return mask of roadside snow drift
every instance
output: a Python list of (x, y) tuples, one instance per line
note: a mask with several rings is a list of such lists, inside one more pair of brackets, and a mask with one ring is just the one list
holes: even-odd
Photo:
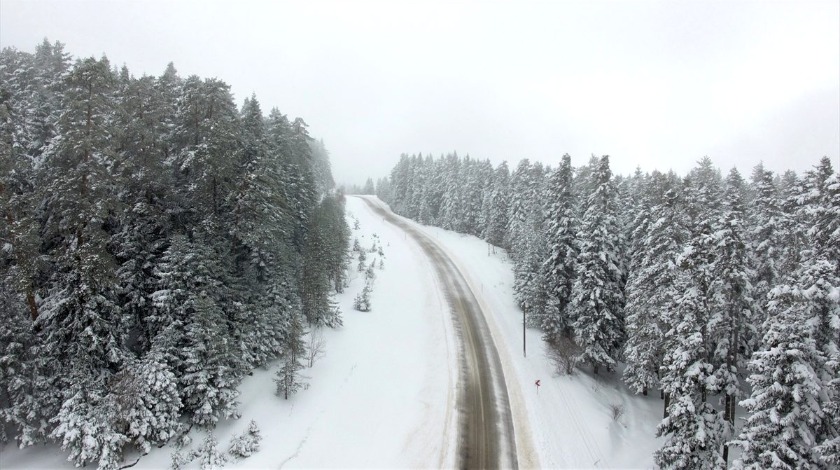
[[(240, 387), (241, 419), (222, 421), (213, 432), (219, 442), (218, 450), (226, 452), (233, 436), (245, 433), (252, 418), (256, 422), (263, 438), (258, 452), (246, 459), (228, 461), (224, 468), (437, 468), (454, 466), (457, 435), (455, 401), (457, 370), (457, 351), (446, 301), (437, 294), (433, 270), (414, 242), (400, 231), (376, 216), (358, 198), (347, 198), (348, 223), (354, 228), (353, 216), (359, 221), (359, 229), (352, 231), (363, 249), (370, 249), (376, 236), (385, 256), (367, 252), (367, 264), (377, 258), (370, 312), (359, 312), (352, 309), (353, 299), (364, 287), (364, 274), (357, 271), (357, 259), (351, 259), (351, 284), (337, 299), (343, 314), (344, 326), (336, 330), (323, 330), (325, 353), (312, 368), (303, 370), (309, 386), (287, 401), (275, 395), (274, 373), (277, 363), (265, 370), (256, 370)], [(37, 446), (19, 450), (10, 442), (0, 451), (0, 468), (75, 468), (58, 446)], [(170, 445), (144, 456), (133, 469), (169, 468), (174, 447)], [(193, 430), (191, 448), (199, 447), (206, 435), (205, 431)], [(200, 468), (197, 459), (183, 468)], [(126, 463), (132, 463), (137, 456), (127, 455)], [(385, 269), (378, 269), (380, 259)]]

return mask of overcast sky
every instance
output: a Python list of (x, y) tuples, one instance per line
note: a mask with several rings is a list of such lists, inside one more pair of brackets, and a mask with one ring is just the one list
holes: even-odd
[(67, 51), (77, 57), (106, 54), (115, 65), (126, 64), (134, 75), (160, 75), (171, 60), (182, 76), (219, 77), (231, 85), (238, 103), (254, 92), (266, 113), (275, 106), (288, 115), (303, 117), (330, 150), (335, 177), (339, 182), (362, 183), (367, 176), (384, 177), (403, 152), (439, 155), (453, 150), (496, 163), (530, 158), (554, 165), (565, 152), (572, 155), (575, 166), (585, 163), (591, 154), (610, 154), (614, 172), (631, 173), (635, 167), (686, 172), (705, 154), (725, 170), (736, 164), (745, 175), (761, 160), (772, 170), (807, 170), (825, 154), (840, 163), (840, 1), (616, 1), (559, 2), (305, 1), (283, 2), (65, 1), (0, 0), (0, 46), (32, 51), (43, 38), (65, 42)]

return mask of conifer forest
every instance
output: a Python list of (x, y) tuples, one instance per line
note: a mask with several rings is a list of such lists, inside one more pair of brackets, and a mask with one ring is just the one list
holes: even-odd
[[(840, 469), (840, 177), (830, 158), (815, 156), (811, 171), (775, 173), (764, 167), (722, 169), (702, 155), (686, 175), (640, 168), (630, 175), (613, 174), (609, 156), (592, 156), (585, 165), (572, 166), (572, 156), (558, 154), (555, 165), (524, 159), (513, 166), (451, 153), (438, 157), (402, 154), (388, 176), (375, 175), (349, 192), (370, 196), (348, 202), (334, 181), (325, 142), (312, 136), (303, 118), (290, 118), (275, 107), (266, 113), (253, 93), (240, 104), (222, 79), (180, 75), (171, 62), (158, 76), (137, 75), (102, 58), (73, 58), (60, 42), (43, 41), (31, 53), (8, 47), (0, 51), (0, 446), (59, 446), (73, 465), (125, 469), (150, 452), (185, 439), (194, 428), (211, 431), (228, 418), (240, 418), (240, 384), (261, 370), (272, 370), (275, 400), (292, 400), (307, 390), (305, 369), (323, 352), (312, 331), (340, 328), (345, 320), (336, 300), (353, 279), (365, 279), (351, 314), (368, 320), (380, 305), (398, 305), (373, 291), (399, 263), (383, 260), (393, 241), (412, 239), (398, 228), (374, 194), (397, 214), (421, 224), (480, 238), (489, 255), (506, 257), (512, 265), (515, 302), (527, 327), (539, 331), (560, 376), (617, 377), (630, 392), (657, 401), (655, 466), (665, 469)], [(354, 201), (374, 212), (366, 218), (388, 227), (360, 242), (344, 218)], [(201, 468), (217, 468), (224, 460), (211, 433), (195, 455), (172, 455), (173, 469), (202, 458)], [(243, 459), (257, 452), (262, 436), (255, 420), (231, 445), (229, 454)]]
[[(494, 168), (489, 161), (450, 154), (439, 158), (403, 155), (388, 178), (377, 181), (376, 191), (397, 213), (426, 224), (484, 238), (490, 249), (505, 248), (514, 266), (516, 300), (531, 326), (539, 329), (570, 370), (614, 371), (623, 363), (623, 380), (635, 393), (661, 395), (664, 415), (656, 433), (665, 440), (653, 459), (660, 468), (713, 469), (734, 465), (740, 468), (837, 468), (840, 464), (840, 178), (828, 158), (823, 158), (806, 174), (774, 174), (759, 164), (746, 177), (735, 167), (724, 174), (705, 157), (686, 175), (638, 170), (630, 177), (611, 174), (609, 156), (592, 157), (587, 165), (574, 169), (567, 154), (554, 169), (524, 158), (512, 169), (504, 162)], [(729, 451), (737, 447), (740, 457), (734, 463)]]
[(301, 387), (300, 369), (304, 367), (303, 335), (312, 327), (341, 325), (342, 320), (329, 295), (342, 288), (349, 230), (344, 219), (343, 196), (335, 192), (325, 145), (310, 136), (304, 119), (291, 119), (274, 108), (266, 115), (253, 94), (238, 108), (227, 84), (217, 78), (181, 77), (170, 63), (160, 76), (134, 76), (126, 67), (116, 68), (105, 58), (73, 59), (59, 42), (43, 41), (32, 54), (5, 47), (0, 55), (0, 386), (0, 438), (26, 447), (50, 441), (59, 443), (76, 465), (97, 464), (103, 468), (118, 468), (127, 450), (143, 454), (180, 436), (192, 426), (212, 428), (219, 419), (237, 416), (237, 386), (252, 369), (278, 362), (278, 394), (287, 398)]

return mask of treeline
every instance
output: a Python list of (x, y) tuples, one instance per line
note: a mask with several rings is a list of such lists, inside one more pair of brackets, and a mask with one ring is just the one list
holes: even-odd
[(227, 84), (217, 79), (181, 78), (171, 63), (161, 76), (133, 77), (127, 68), (115, 69), (106, 58), (72, 60), (60, 43), (42, 42), (33, 54), (6, 47), (0, 57), (0, 439), (15, 439), (22, 447), (56, 440), (78, 466), (93, 461), (105, 469), (119, 466), (126, 451), (148, 453), (152, 445), (162, 445), (194, 425), (213, 427), (219, 419), (237, 416), (237, 384), (253, 369), (280, 358), (278, 387), (288, 395), (300, 386), (299, 372), (304, 359), (303, 337), (310, 326), (339, 326), (341, 316), (329, 298), (332, 290), (343, 288), (349, 230), (344, 220), (343, 197), (334, 194), (327, 152), (322, 143), (311, 139), (303, 119), (290, 120), (275, 108), (266, 117), (253, 95), (238, 110)]
[[(515, 296), (532, 326), (542, 328), (546, 342), (573, 367), (614, 370), (622, 360), (624, 381), (639, 394), (659, 389), (666, 407), (657, 434), (666, 438), (654, 461), (663, 468), (724, 468), (730, 462), (729, 447), (734, 444), (742, 449), (737, 465), (749, 468), (836, 468), (840, 463), (840, 180), (827, 157), (801, 177), (790, 171), (778, 176), (758, 165), (747, 182), (734, 167), (724, 178), (707, 157), (686, 175), (638, 171), (630, 177), (612, 176), (608, 157), (592, 158), (587, 165), (574, 169), (567, 154), (554, 169), (523, 159), (512, 173), (505, 162), (494, 169), (490, 162), (451, 155), (439, 158), (403, 155), (387, 181), (380, 181), (376, 192), (398, 213), (421, 222), (477, 236), (508, 251), (515, 270)], [(747, 410), (746, 422), (736, 428), (736, 404)]]
[(359, 186), (354, 184), (349, 186), (344, 186), (343, 189), (344, 194), (353, 195), (371, 195), (375, 194), (375, 188), (374, 183), (372, 178), (367, 178), (366, 182), (363, 186)]

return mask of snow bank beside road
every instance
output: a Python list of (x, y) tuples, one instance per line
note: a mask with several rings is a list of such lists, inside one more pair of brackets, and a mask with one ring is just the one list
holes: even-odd
[[(538, 466), (548, 468), (653, 468), (653, 453), (661, 444), (655, 436), (656, 428), (661, 419), (663, 404), (658, 395), (645, 397), (633, 394), (621, 381), (618, 372), (593, 376), (580, 371), (573, 376), (557, 376), (547, 356), (540, 332), (536, 329), (526, 330), (527, 357), (523, 357), (522, 313), (514, 301), (512, 265), (504, 251), (497, 248), (493, 254), (486, 242), (478, 238), (413, 223), (435, 239), (457, 265), (481, 303), (503, 363), (516, 431), (520, 467)], [(613, 419), (612, 406), (623, 407), (623, 415), (617, 420)], [(532, 449), (536, 455), (527, 455), (526, 449)], [(539, 391), (535, 385), (536, 380), (542, 381)]]
[[(221, 421), (214, 431), (221, 451), (225, 452), (233, 435), (243, 433), (252, 419), (256, 421), (262, 435), (261, 450), (247, 459), (228, 462), (225, 468), (437, 468), (454, 466), (457, 434), (457, 417), (454, 409), (458, 361), (447, 303), (438, 294), (432, 267), (415, 243), (402, 232), (373, 214), (360, 199), (348, 198), (347, 211), (359, 220), (360, 231), (353, 231), (363, 249), (370, 248), (375, 232), (384, 250), (384, 270), (376, 269), (371, 311), (365, 313), (352, 310), (353, 299), (364, 286), (364, 275), (355, 271), (357, 260), (351, 263), (351, 284), (337, 299), (343, 312), (344, 326), (337, 330), (324, 330), (325, 354), (313, 367), (302, 371), (308, 378), (309, 387), (287, 401), (275, 395), (274, 373), (276, 364), (265, 370), (257, 370), (240, 385), (241, 419)], [(0, 466), (5, 470), (20, 468), (74, 468), (57, 446), (37, 446), (19, 450), (11, 442), (0, 450)], [(161, 449), (155, 448), (133, 468), (160, 469), (169, 467), (174, 447), (168, 446)], [(193, 430), (193, 447), (197, 447), (207, 434), (203, 431)], [(184, 468), (197, 469), (200, 463), (195, 461)], [(368, 263), (379, 255), (368, 252)]]

